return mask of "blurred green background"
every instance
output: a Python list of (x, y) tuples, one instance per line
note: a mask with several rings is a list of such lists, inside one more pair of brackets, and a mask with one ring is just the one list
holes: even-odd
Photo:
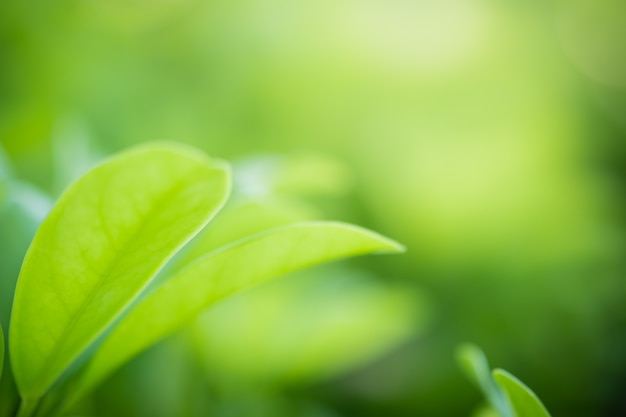
[[(472, 341), (484, 347), (494, 365), (509, 369), (532, 387), (555, 416), (626, 416), (626, 300), (624, 222), (626, 175), (626, 2), (620, 0), (6, 0), (0, 3), (0, 320), (6, 329), (12, 289), (23, 253), (39, 221), (65, 186), (101, 158), (140, 142), (166, 139), (188, 143), (235, 164), (235, 198), (206, 233), (217, 245), (263, 228), (301, 219), (326, 218), (350, 221), (377, 230), (407, 245), (408, 254), (344, 262), (280, 280), (221, 304), (180, 335), (150, 350), (115, 375), (84, 406), (86, 415), (102, 416), (341, 417), (468, 416), (482, 400), (456, 367), (452, 353), (459, 342)], [(11, 407), (0, 404), (0, 417)]]

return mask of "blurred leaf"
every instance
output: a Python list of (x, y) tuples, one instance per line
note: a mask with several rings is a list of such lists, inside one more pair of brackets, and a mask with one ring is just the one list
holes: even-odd
[[(316, 180), (309, 180), (291, 176), (296, 171), (307, 171), (306, 177), (327, 177), (323, 182), (332, 182), (332, 176), (336, 185), (343, 183), (341, 172), (346, 175), (346, 168), (337, 161), (322, 155), (304, 155), (289, 157), (273, 155), (247, 158), (234, 165), (234, 196), (215, 219), (192, 240), (167, 266), (165, 275), (169, 275), (178, 268), (222, 246), (274, 227), (302, 221), (318, 220), (321, 216), (315, 206), (304, 201), (299, 197), (298, 192), (313, 193), (332, 192), (314, 185)], [(276, 194), (283, 177), (289, 177), (294, 187), (280, 190), (280, 195)]]
[(57, 126), (52, 135), (51, 139), (51, 143), (54, 166), (55, 191), (59, 192), (86, 173), (95, 163), (99, 158), (99, 152), (95, 149), (95, 145), (88, 129), (84, 121), (77, 117), (68, 115), (57, 122)]
[(0, 184), (3, 189), (3, 198), (0, 198), (0, 242), (0, 287), (0, 324), (8, 328), (10, 312), (17, 278), (25, 253), (35, 233), (37, 228), (52, 206), (50, 199), (38, 190), (28, 184), (10, 180)]
[[(8, 180), (4, 183), (0, 182), (0, 187), (4, 186), (4, 194), (0, 201), (0, 249), (0, 312), (0, 326), (8, 329), (11, 309), (16, 282), (25, 253), (39, 225), (52, 206), (50, 199), (38, 190), (28, 184), (13, 180)], [(13, 416), (19, 400), (10, 366), (4, 366), (4, 374), (0, 378), (0, 417)], [(7, 364), (11, 360), (7, 351), (5, 358)]]
[(550, 415), (534, 392), (530, 389), (518, 379), (506, 371), (498, 369), (492, 373), (495, 379), (502, 390), (506, 393), (507, 397), (515, 412), (516, 417), (550, 417)]
[(471, 417), (501, 417), (501, 415), (490, 406), (488, 405), (483, 405), (479, 407), (471, 414)]
[(346, 224), (327, 222), (310, 222), (276, 228), (222, 248), (198, 260), (167, 281), (143, 300), (122, 320), (105, 341), (89, 364), (76, 392), (76, 397), (93, 387), (112, 371), (149, 346), (186, 325), (212, 304), (227, 296), (255, 286), (281, 275), (317, 264), (347, 257), (380, 252), (398, 252), (403, 249), (397, 243), (367, 230)]
[(236, 166), (235, 172), (236, 188), (244, 195), (253, 197), (266, 196), (271, 194), (286, 195), (336, 195), (345, 194), (352, 184), (352, 180), (349, 169), (342, 162), (326, 155), (314, 153), (304, 153), (286, 157), (277, 155), (256, 156), (242, 160)]
[(1, 145), (0, 147), (0, 180), (3, 180), (10, 177), (11, 175), (11, 168), (8, 157), (7, 157), (5, 152)]
[(277, 192), (282, 193), (339, 195), (347, 192), (352, 185), (352, 180), (349, 169), (341, 162), (326, 155), (320, 154), (309, 153), (303, 154), (295, 155), (285, 160), (275, 179), (275, 187)]
[(596, 0), (592, 1), (564, 1), (558, 2), (558, 8), (562, 41), (574, 61), (583, 73), (591, 79), (597, 82), (621, 89), (626, 88), (626, 3), (622, 0)]
[(487, 360), (482, 350), (475, 345), (467, 344), (459, 348), (457, 355), (460, 364), (472, 381), (478, 385), (484, 393), (492, 407), (503, 417), (551, 417), (535, 394), (519, 380), (509, 373), (500, 369), (490, 372)]
[(9, 180), (4, 185), (4, 202), (5, 206), (14, 207), (22, 213), (24, 218), (29, 218), (35, 225), (39, 225), (48, 214), (53, 205), (48, 195), (38, 189), (27, 183), (15, 180)]
[(279, 280), (236, 296), (223, 302), (203, 315), (193, 328), (195, 347), (200, 361), (205, 365), (208, 375), (221, 374), (220, 386), (225, 384), (222, 380), (235, 380), (246, 386), (251, 383), (263, 386), (308, 382), (332, 376), (371, 361), (417, 332), (424, 326), (428, 312), (424, 300), (402, 287), (384, 285), (373, 277), (344, 268), (330, 267), (301, 274), (288, 280)]
[(511, 408), (504, 395), (492, 377), (488, 361), (483, 351), (478, 347), (472, 344), (465, 344), (460, 346), (457, 352), (457, 359), (462, 369), (473, 383), (482, 391), (493, 408), (499, 412), (502, 417), (513, 417), (514, 415)]
[(229, 172), (221, 163), (215, 162), (188, 148), (171, 145), (158, 145), (139, 148), (107, 161), (86, 175), (67, 190), (39, 229), (27, 254), (17, 286), (10, 331), (10, 341), (13, 369), (21, 395), (32, 402), (41, 396), (49, 387), (137, 296), (168, 259), (208, 222), (224, 203), (229, 191)]

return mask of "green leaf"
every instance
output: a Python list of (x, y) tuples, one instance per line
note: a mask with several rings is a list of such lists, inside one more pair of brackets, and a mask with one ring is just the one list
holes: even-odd
[(463, 370), (469, 378), (484, 394), (491, 406), (503, 417), (513, 417), (514, 415), (511, 408), (504, 395), (492, 377), (488, 361), (483, 351), (478, 347), (472, 344), (465, 344), (460, 346), (457, 352), (457, 360)]
[[(199, 362), (212, 378), (220, 376), (230, 381), (236, 380), (244, 386), (251, 382), (264, 386), (309, 383), (317, 379), (326, 378), (370, 362), (424, 328), (429, 316), (426, 300), (417, 293), (400, 286), (391, 286), (370, 275), (339, 266), (331, 266), (300, 273), (287, 279), (274, 281), (223, 301), (202, 315), (192, 328), (194, 345)], [(254, 352), (250, 352), (250, 346), (254, 346)]]
[(0, 202), (0, 249), (0, 299), (0, 325), (8, 329), (11, 309), (16, 284), (24, 256), (38, 227), (52, 207), (52, 203), (47, 196), (28, 184), (16, 181), (4, 181), (0, 180), (0, 187), (4, 185), (4, 200)]
[(167, 266), (167, 275), (173, 275), (186, 265), (225, 245), (277, 227), (304, 221), (313, 220), (313, 214), (306, 207), (284, 202), (269, 202), (248, 201), (238, 204), (228, 204), (213, 221), (186, 246)]
[(506, 371), (499, 369), (493, 371), (493, 376), (501, 388), (505, 393), (515, 413), (516, 417), (550, 417), (550, 415), (540, 400), (535, 393), (518, 379)]
[(20, 393), (26, 399), (38, 399), (77, 358), (136, 298), (167, 261), (204, 226), (223, 204), (229, 192), (229, 170), (221, 163), (211, 160), (186, 146), (161, 144), (141, 147), (114, 158), (97, 167), (68, 188), (39, 229), (27, 253), (17, 285), (9, 337), (13, 368)]
[[(52, 203), (47, 196), (28, 184), (17, 181), (0, 179), (0, 188), (4, 186), (4, 200), (0, 202), (0, 248), (3, 248), (0, 252), (0, 326), (9, 330), (9, 322), (15, 287), (25, 253), (39, 225), (52, 207)], [(0, 417), (13, 416), (16, 408), (19, 403), (19, 398), (9, 364), (9, 357), (7, 353), (5, 360), (7, 364), (4, 368), (4, 374), (0, 378)]]
[(79, 118), (74, 115), (66, 115), (58, 119), (51, 135), (50, 142), (51, 151), (54, 170), (54, 185), (55, 190), (61, 191), (69, 184), (84, 174), (98, 159), (99, 153), (96, 149), (96, 145), (84, 119)]
[(78, 396), (95, 385), (112, 371), (149, 346), (183, 327), (194, 319), (204, 310), (221, 299), (230, 295), (255, 286), (281, 275), (321, 263), (347, 257), (380, 252), (399, 252), (403, 248), (396, 243), (370, 231), (346, 224), (330, 222), (307, 222), (273, 229), (224, 247), (196, 261), (169, 280), (139, 303), (119, 324), (105, 341), (88, 366), (76, 394)]

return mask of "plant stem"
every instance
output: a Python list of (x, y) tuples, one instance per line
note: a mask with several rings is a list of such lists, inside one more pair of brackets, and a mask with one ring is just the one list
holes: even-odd
[(29, 417), (33, 415), (37, 407), (38, 403), (38, 399), (30, 399), (24, 398), (26, 399), (23, 399), (20, 405), (18, 412), (17, 417)]

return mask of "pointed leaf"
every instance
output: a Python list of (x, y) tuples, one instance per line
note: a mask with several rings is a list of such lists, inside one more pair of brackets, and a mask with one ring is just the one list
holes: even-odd
[(113, 331), (89, 364), (77, 393), (78, 395), (92, 387), (113, 370), (152, 344), (180, 329), (194, 319), (204, 310), (224, 297), (255, 286), (278, 276), (321, 263), (347, 257), (379, 252), (397, 252), (403, 250), (398, 244), (379, 235), (358, 227), (334, 222), (308, 222), (273, 229), (227, 246), (198, 260), (169, 280), (139, 303), (120, 323)]
[(503, 393), (497, 385), (492, 377), (488, 361), (483, 351), (478, 347), (472, 344), (465, 344), (460, 346), (457, 352), (457, 359), (461, 367), (469, 378), (484, 394), (488, 401), (494, 409), (498, 411), (501, 417), (513, 417), (512, 410)]
[(115, 319), (139, 294), (169, 258), (196, 234), (222, 206), (229, 191), (229, 171), (221, 164), (207, 158), (192, 149), (178, 145), (150, 145), (125, 153), (100, 165), (68, 188), (39, 229), (27, 253), (17, 286), (10, 330), (10, 342), (12, 365), (21, 395), (28, 399), (37, 399)]
[(498, 369), (493, 372), (494, 378), (505, 393), (516, 414), (516, 417), (550, 417), (550, 415), (540, 400), (535, 393), (518, 379), (506, 371)]

